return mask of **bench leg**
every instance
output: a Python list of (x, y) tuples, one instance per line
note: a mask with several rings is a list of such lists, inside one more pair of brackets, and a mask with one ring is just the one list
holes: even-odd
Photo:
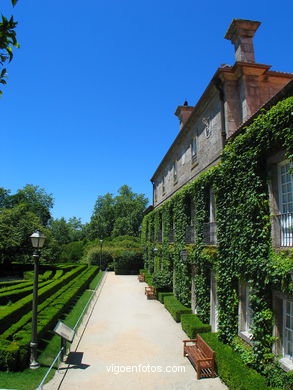
[(200, 363), (197, 363), (196, 368), (197, 366), (196, 372), (197, 370), (197, 379), (200, 379), (201, 377), (201, 368)]

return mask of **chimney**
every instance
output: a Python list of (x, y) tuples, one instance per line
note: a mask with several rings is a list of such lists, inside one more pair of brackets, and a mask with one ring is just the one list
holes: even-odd
[(240, 19), (233, 19), (232, 23), (231, 23), (227, 32), (226, 31), (225, 39), (230, 40), (234, 44), (235, 50), (235, 56), (236, 62), (254, 63), (255, 61), (253, 43), (253, 37), (255, 32), (258, 28), (261, 23), (257, 21), (246, 20)]
[(175, 114), (178, 118), (180, 122), (180, 130), (181, 130), (188, 119), (194, 107), (193, 106), (189, 106), (187, 101), (185, 101), (183, 106), (178, 106), (176, 110)]

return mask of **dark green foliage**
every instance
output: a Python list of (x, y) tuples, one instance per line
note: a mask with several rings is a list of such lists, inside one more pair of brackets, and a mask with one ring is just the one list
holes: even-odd
[(68, 243), (62, 246), (62, 250), (60, 254), (60, 262), (62, 262), (79, 263), (84, 253), (85, 246), (86, 242), (84, 241), (76, 241)]
[[(54, 292), (38, 305), (38, 338), (43, 337), (49, 329), (53, 327), (59, 319), (61, 314), (66, 310), (80, 292), (87, 287), (97, 272), (97, 267), (77, 267), (78, 272), (74, 274), (74, 279), (63, 280), (62, 284), (58, 290)], [(28, 363), (28, 347), (31, 336), (31, 310), (24, 315), (0, 336), (0, 356), (4, 358), (0, 358), (0, 369), (9, 370), (19, 370), (25, 368)]]
[(119, 275), (123, 275), (132, 274), (134, 275), (138, 273), (139, 269), (143, 266), (143, 263), (142, 254), (140, 250), (122, 250), (113, 254), (114, 262), (114, 266), (115, 274)]
[(209, 332), (211, 331), (211, 327), (209, 324), (205, 324), (201, 321), (197, 315), (193, 314), (182, 314), (181, 317), (181, 324), (182, 328), (188, 336), (190, 338), (195, 338), (196, 334), (201, 333)]
[(179, 302), (174, 296), (168, 296), (164, 297), (164, 304), (166, 308), (170, 313), (175, 320), (176, 322), (180, 322), (182, 313), (183, 314), (187, 314), (191, 313), (191, 309), (186, 308), (186, 307)]
[(231, 347), (218, 340), (217, 334), (213, 333), (204, 333), (200, 335), (215, 352), (216, 370), (222, 381), (227, 385), (230, 390), (267, 390), (271, 389), (267, 384), (265, 378), (254, 370), (246, 366), (245, 365), (237, 353), (233, 351)]

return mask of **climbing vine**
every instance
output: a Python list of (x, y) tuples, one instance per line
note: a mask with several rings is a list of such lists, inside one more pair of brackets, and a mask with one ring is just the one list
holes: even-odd
[[(293, 159), (293, 128), (292, 124), (293, 96), (280, 102), (267, 111), (262, 112), (244, 131), (229, 142), (224, 149), (220, 164), (208, 170), (172, 196), (172, 198), (146, 216), (143, 223), (142, 236), (145, 249), (145, 263), (148, 270), (153, 273), (155, 238), (160, 229), (164, 229), (160, 253), (162, 269), (174, 270), (174, 289), (176, 297), (185, 305), (190, 305), (191, 279), (191, 266), (195, 266), (196, 274), (194, 281), (197, 311), (203, 321), (209, 322), (210, 304), (210, 273), (213, 269), (217, 275), (217, 290), (219, 314), (219, 334), (222, 340), (231, 343), (238, 331), (239, 281), (246, 282), (251, 286), (251, 304), (253, 312), (253, 350), (258, 364), (268, 362), (272, 357), (273, 329), (272, 292), (273, 288), (289, 294), (293, 292), (289, 271), (293, 268), (293, 252), (277, 252), (272, 249), (271, 236), (271, 220), (270, 216), (266, 161), (269, 156), (283, 149), (288, 159)], [(204, 244), (204, 224), (209, 221), (209, 200), (211, 186), (214, 190), (217, 209), (217, 250), (208, 250)], [(186, 246), (185, 241), (186, 228), (189, 222), (188, 205), (191, 200), (194, 205), (195, 244)], [(181, 253), (183, 249), (188, 249), (188, 262), (182, 262)], [(169, 243), (169, 233), (174, 226), (175, 232), (174, 244)]]

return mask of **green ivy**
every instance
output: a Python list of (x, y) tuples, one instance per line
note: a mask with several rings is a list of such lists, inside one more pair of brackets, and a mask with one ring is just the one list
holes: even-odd
[[(160, 255), (162, 268), (170, 271), (175, 270), (175, 281), (173, 288), (176, 298), (184, 305), (190, 304), (191, 284), (191, 265), (196, 268), (195, 285), (197, 312), (202, 321), (208, 322), (210, 313), (210, 274), (212, 269), (217, 275), (217, 292), (219, 308), (219, 335), (224, 342), (232, 343), (238, 331), (239, 280), (249, 282), (252, 288), (251, 304), (253, 311), (253, 353), (259, 369), (272, 359), (272, 344), (274, 340), (272, 336), (273, 319), (272, 304), (272, 289), (276, 289), (292, 295), (293, 289), (289, 273), (293, 266), (293, 252), (276, 252), (272, 249), (271, 238), (271, 226), (266, 165), (267, 157), (280, 150), (285, 150), (287, 158), (293, 160), (293, 128), (292, 123), (293, 97), (282, 100), (266, 112), (264, 111), (240, 134), (230, 141), (225, 147), (221, 157), (221, 163), (207, 170), (192, 182), (187, 184), (159, 207), (144, 217), (142, 231), (142, 237), (145, 250), (145, 266), (151, 274), (154, 269), (154, 248), (157, 243), (151, 241), (163, 227), (163, 238), (160, 250)], [(209, 199), (211, 186), (213, 187), (216, 199), (217, 211), (217, 231), (218, 251), (203, 246), (203, 226), (209, 219)], [(185, 245), (185, 232), (189, 222), (188, 207), (191, 200), (195, 205), (195, 218), (193, 222), (196, 232), (196, 244), (189, 246)], [(173, 244), (169, 244), (168, 235), (174, 225), (175, 231), (175, 240)], [(180, 254), (183, 249), (188, 249), (188, 261), (183, 263)]]

